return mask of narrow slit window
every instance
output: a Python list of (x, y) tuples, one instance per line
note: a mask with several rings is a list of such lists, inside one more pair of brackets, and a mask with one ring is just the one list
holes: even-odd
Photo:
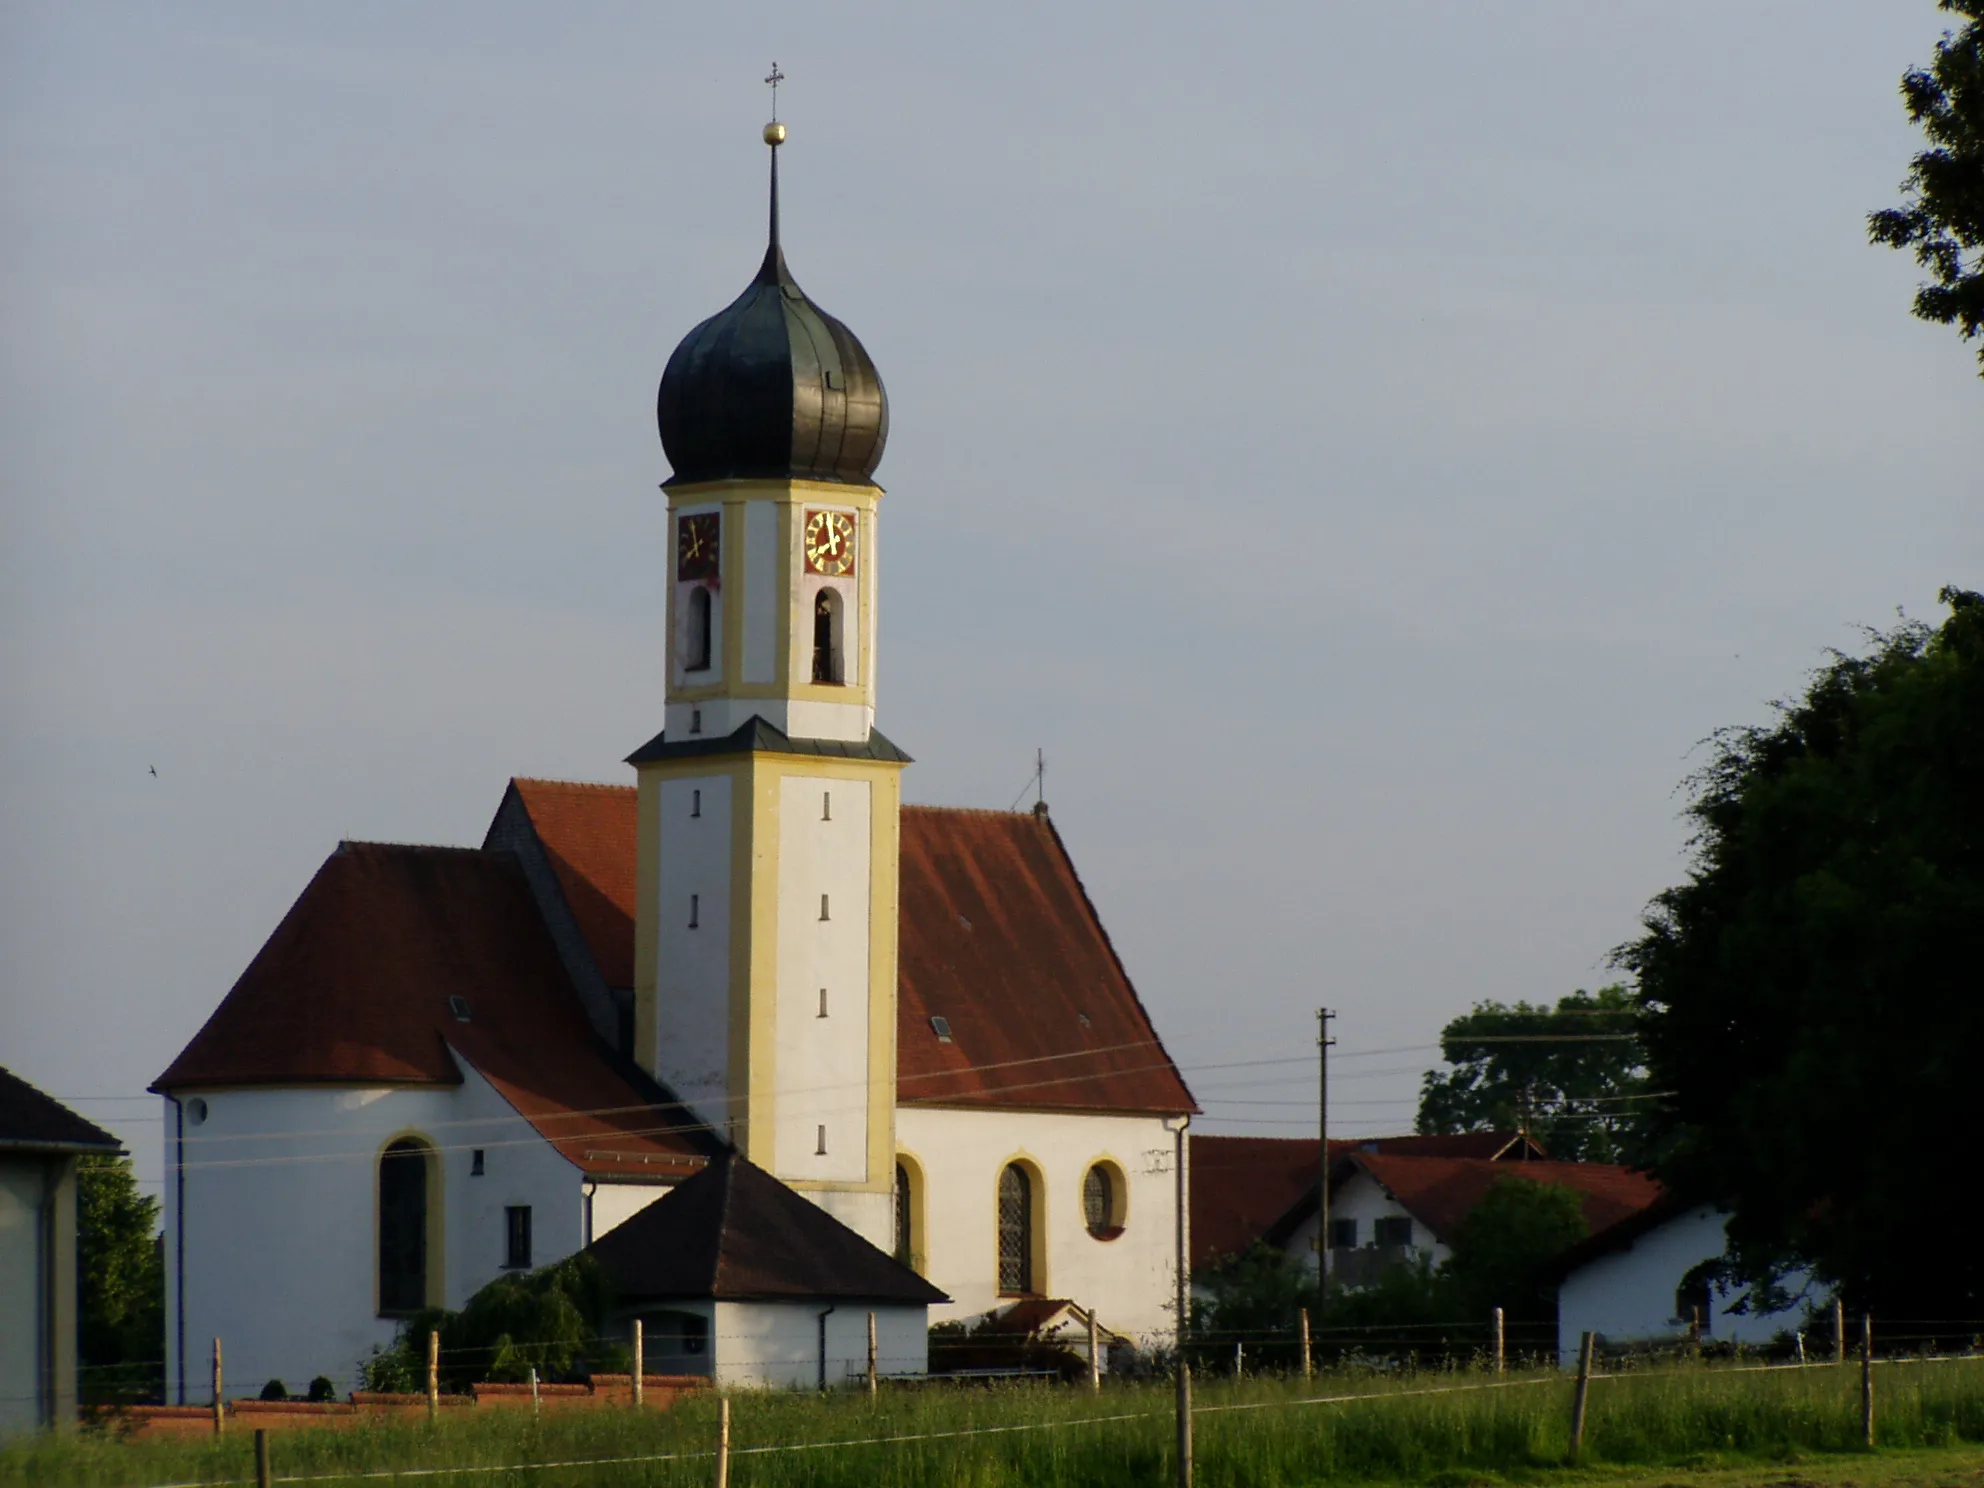
[(831, 792), (823, 792), (823, 800), (822, 821), (832, 821), (831, 808)]
[(830, 920), (829, 903), (829, 896), (823, 892), (821, 896), (819, 919), (824, 922)]
[(819, 1000), (817, 1017), (823, 1019), (828, 1017), (828, 990), (823, 986), (819, 991)]
[(693, 789), (690, 816), (694, 818), (700, 818), (702, 814), (701, 809), (702, 802), (700, 789)]
[(837, 685), (843, 683), (843, 606), (840, 594), (823, 586), (816, 594), (814, 606), (814, 642), (811, 680), (816, 684)]
[(702, 730), (702, 716), (700, 708), (694, 708), (691, 712), (691, 717), (689, 730), (690, 734), (700, 734)]
[(532, 1210), (530, 1206), (508, 1206), (505, 1211), (506, 1221), (506, 1269), (528, 1269), (532, 1263)]
[(484, 1176), (486, 1170), (484, 1149), (472, 1149), (471, 1176)]
[(817, 1135), (816, 1155), (827, 1155), (827, 1147), (826, 1128), (823, 1123), (816, 1127)]
[(699, 895), (693, 893), (690, 897), (688, 928), (694, 929), (699, 928)]

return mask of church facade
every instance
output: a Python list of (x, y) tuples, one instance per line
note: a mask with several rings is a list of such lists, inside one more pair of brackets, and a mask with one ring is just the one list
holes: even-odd
[(778, 241), (777, 150), (784, 128), (772, 125), (771, 234), (762, 266), (742, 296), (685, 336), (666, 365), (658, 401), (670, 529), (662, 732), (630, 755), (631, 785), (510, 781), (480, 848), (340, 843), (201, 1031), (153, 1086), (165, 1100), (169, 1398), (199, 1400), (216, 1337), (235, 1389), (344, 1377), (422, 1306), (458, 1307), (491, 1278), (572, 1255), (729, 1153), (744, 1157), (949, 1296), (932, 1318), (976, 1318), (1028, 1300), (1061, 1299), (1093, 1311), (1110, 1334), (1157, 1343), (1172, 1335), (1178, 1132), (1195, 1107), (1124, 971), (1048, 815), (903, 806), (900, 780), (911, 759), (875, 727), (886, 392), (860, 340), (798, 289)]

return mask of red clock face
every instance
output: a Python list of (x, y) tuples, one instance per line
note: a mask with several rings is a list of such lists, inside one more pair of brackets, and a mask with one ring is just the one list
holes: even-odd
[(709, 578), (717, 574), (719, 566), (720, 513), (710, 512), (682, 516), (678, 520), (678, 579), (688, 580)]
[(855, 522), (852, 516), (843, 512), (827, 510), (812, 510), (807, 513), (803, 533), (805, 565), (808, 573), (830, 576), (845, 576), (853, 571), (855, 559)]

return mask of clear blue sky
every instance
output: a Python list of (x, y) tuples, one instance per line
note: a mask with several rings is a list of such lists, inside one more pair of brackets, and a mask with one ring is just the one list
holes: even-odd
[[(1984, 585), (1984, 388), (1957, 338), (1907, 316), (1914, 266), (1864, 242), (1863, 214), (1891, 202), (1913, 146), (1895, 86), (1941, 29), (1932, 3), (1527, 3), (1444, 5), (16, 5), (0, 15), (0, 1061), (117, 1129), (157, 1175), (156, 1108), (133, 1100), (203, 1019), (340, 837), (476, 843), (512, 773), (625, 782), (621, 757), (658, 727), (664, 534), (653, 388), (674, 341), (743, 286), (761, 250), (767, 67), (784, 66), (786, 244), (800, 283), (863, 336), (891, 389), (881, 722), (913, 755), (912, 800), (1007, 807), (1045, 747), (1050, 803), (1132, 974), (1219, 1130), (1301, 1131), (1309, 1073), (1200, 1067), (1307, 1052), (1317, 1002), (1338, 1006), (1344, 1055), (1422, 1045), (1475, 998), (1549, 998), (1606, 980), (1604, 957), (1684, 864), (1677, 784), (1710, 730), (1758, 720), (1858, 624), (1933, 613), (1940, 584)], [(1425, 1051), (1346, 1057), (1337, 1089), (1347, 1130), (1405, 1128)]]

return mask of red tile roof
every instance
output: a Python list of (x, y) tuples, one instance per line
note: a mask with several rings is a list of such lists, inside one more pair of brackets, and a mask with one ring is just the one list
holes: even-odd
[[(1487, 1160), (1354, 1152), (1345, 1161), (1373, 1177), (1411, 1214), (1445, 1243), (1450, 1243), (1462, 1219), (1499, 1179), (1511, 1176), (1570, 1188), (1581, 1194), (1584, 1217), (1591, 1232), (1603, 1231), (1654, 1203), (1663, 1193), (1658, 1182), (1639, 1171), (1616, 1165), (1551, 1161), (1495, 1162)], [(1346, 1180), (1349, 1170), (1340, 1168), (1333, 1177), (1333, 1187)]]
[[(485, 1076), (564, 1155), (591, 1173), (675, 1173), (714, 1148), (707, 1138), (683, 1131), (687, 1118), (632, 1066), (621, 1067), (593, 1036), (520, 871), (509, 856), (466, 849), (346, 843), (330, 856), (215, 1012), (154, 1086), (157, 1090), (325, 1084), (459, 1084), (462, 1078), (450, 1048)], [(468, 1022), (451, 1011), (454, 996), (467, 1001)]]
[[(898, 1098), (907, 1103), (1182, 1112), (1196, 1110), (1117, 957), (1053, 825), (1030, 814), (912, 806), (902, 811), (899, 940)], [(637, 826), (635, 788), (520, 780), (515, 783), (609, 985), (631, 986)], [(948, 1019), (953, 1042), (941, 1043), (931, 1028), (932, 1015)]]
[[(1198, 1110), (1149, 1020), (1051, 822), (1031, 814), (909, 806), (902, 812), (899, 953), (898, 1079), (902, 1103), (1182, 1113)], [(947, 1020), (952, 1042), (941, 1042), (931, 1026), (933, 1016)]]
[(608, 987), (634, 987), (635, 942), (637, 794), (633, 788), (519, 778), (512, 781), (538, 833), (578, 928), (591, 948)]
[[(1193, 1266), (1202, 1266), (1245, 1253), (1304, 1199), (1306, 1214), (1314, 1210), (1319, 1148), (1318, 1139), (1193, 1135), (1190, 1140), (1190, 1211)], [(1492, 1159), (1522, 1140), (1514, 1132), (1480, 1132), (1441, 1136), (1414, 1135), (1330, 1141), (1333, 1162), (1362, 1151)]]

